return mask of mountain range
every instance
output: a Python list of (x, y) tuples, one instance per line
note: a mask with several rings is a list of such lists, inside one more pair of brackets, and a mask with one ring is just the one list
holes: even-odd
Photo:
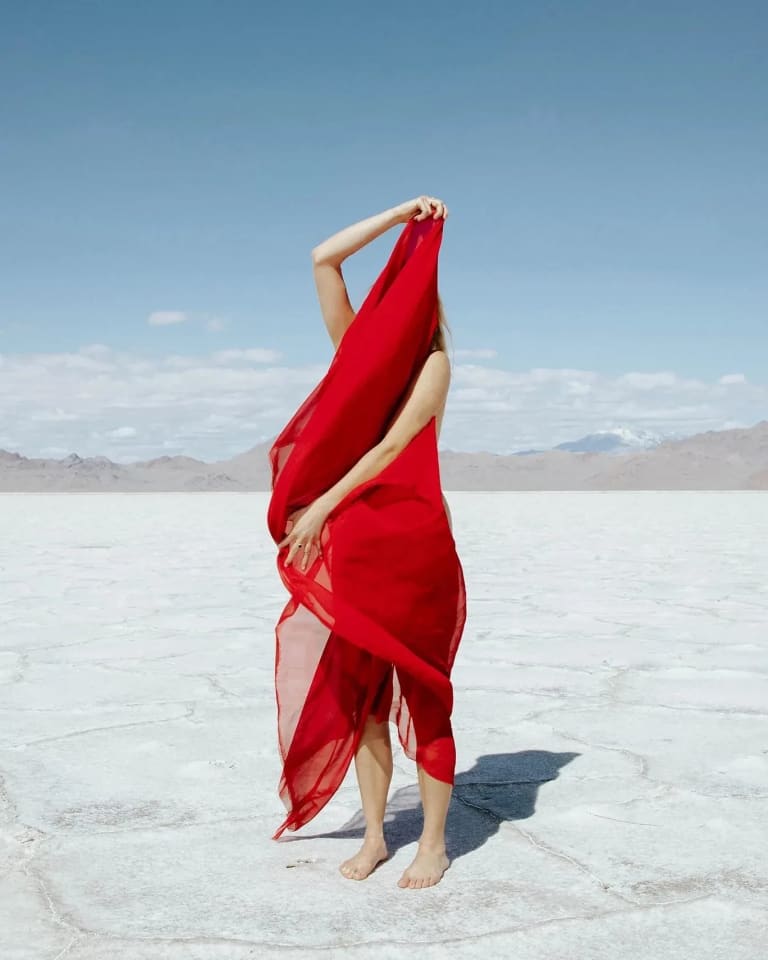
[[(444, 490), (493, 490), (740, 489), (768, 490), (768, 420), (763, 420), (751, 427), (705, 432), (681, 438), (665, 438), (648, 433), (625, 430), (601, 431), (547, 450), (520, 451), (504, 455), (487, 452), (439, 451), (441, 481)], [(186, 456), (167, 456), (120, 465), (102, 456), (80, 458), (75, 452), (62, 459), (29, 458), (0, 449), (0, 492), (239, 491), (269, 491), (271, 484), (268, 455), (270, 439), (230, 459), (209, 463)]]
[[(550, 449), (574, 452), (595, 452), (618, 453), (640, 448), (649, 448), (655, 446), (666, 438), (661, 435), (642, 430), (636, 431), (626, 428), (615, 428), (610, 430), (597, 431), (574, 441), (568, 441), (561, 443)], [(514, 451), (516, 456), (548, 452), (540, 448)]]

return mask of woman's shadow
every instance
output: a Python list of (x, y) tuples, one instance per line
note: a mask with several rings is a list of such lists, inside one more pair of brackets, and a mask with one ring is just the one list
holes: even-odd
[[(447, 855), (452, 860), (476, 850), (497, 832), (501, 822), (526, 819), (533, 814), (539, 784), (556, 779), (560, 769), (580, 754), (572, 752), (557, 753), (541, 750), (528, 750), (515, 753), (483, 755), (477, 758), (472, 768), (456, 775), (446, 826)], [(418, 784), (398, 789), (389, 800), (385, 820), (386, 841), (391, 855), (419, 838), (422, 826), (422, 815)], [(347, 823), (337, 830), (311, 836), (332, 838), (362, 838), (365, 826), (362, 811), (358, 811)]]

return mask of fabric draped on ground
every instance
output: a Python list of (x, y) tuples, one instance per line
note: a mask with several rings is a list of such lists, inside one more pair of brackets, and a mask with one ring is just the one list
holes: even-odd
[[(344, 779), (369, 714), (395, 723), (404, 752), (437, 779), (453, 783), (455, 756), (450, 719), (454, 699), (450, 675), (466, 617), (465, 581), (442, 498), (434, 416), (380, 473), (352, 489), (331, 511), (321, 533), (322, 556), (315, 555), (304, 572), (296, 561), (286, 566), (287, 545), (277, 552), (277, 569), (290, 597), (276, 624), (275, 682), (279, 745), (283, 766), (278, 791), (288, 814), (274, 835), (303, 826), (323, 808)], [(437, 325), (437, 266), (444, 220), (407, 221), (385, 266), (343, 337), (324, 377), (307, 397), (269, 449), (273, 486), (266, 521), (275, 544), (285, 538), (289, 515), (310, 503), (333, 485), (385, 435), (398, 406), (427, 357)]]

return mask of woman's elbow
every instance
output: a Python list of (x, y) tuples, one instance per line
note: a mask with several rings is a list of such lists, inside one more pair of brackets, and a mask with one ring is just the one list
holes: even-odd
[(379, 454), (382, 460), (387, 463), (396, 458), (403, 450), (407, 444), (401, 438), (385, 437), (378, 445)]
[(338, 257), (334, 257), (331, 253), (324, 248), (323, 243), (311, 249), (311, 259), (314, 266), (329, 264), (337, 268), (340, 262)]

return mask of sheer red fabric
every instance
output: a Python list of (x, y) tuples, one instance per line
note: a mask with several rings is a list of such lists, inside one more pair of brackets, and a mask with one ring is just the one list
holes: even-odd
[[(303, 573), (296, 562), (286, 566), (287, 545), (277, 552), (277, 569), (290, 597), (276, 624), (275, 682), (279, 745), (283, 767), (278, 789), (288, 814), (273, 836), (302, 827), (325, 806), (345, 777), (369, 713), (395, 724), (404, 752), (437, 779), (453, 784), (455, 753), (451, 724), (453, 693), (450, 674), (466, 618), (464, 575), (442, 499), (435, 420), (434, 416), (378, 475), (356, 486), (331, 511), (321, 533), (322, 557), (315, 554)], [(275, 544), (288, 532), (288, 517), (330, 488), (384, 435), (406, 391), (428, 355), (438, 321), (437, 270), (444, 220), (407, 221), (385, 266), (341, 341), (324, 377), (303, 402), (269, 449), (273, 485), (266, 521)]]

